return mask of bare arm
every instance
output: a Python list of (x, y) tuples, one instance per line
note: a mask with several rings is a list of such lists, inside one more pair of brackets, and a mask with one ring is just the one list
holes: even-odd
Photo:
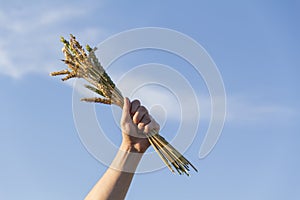
[(159, 125), (151, 117), (145, 107), (141, 106), (139, 101), (135, 100), (131, 104), (128, 98), (124, 98), (124, 104), (123, 111), (121, 121), (122, 135), (123, 139), (118, 152), (115, 158), (105, 173), (102, 177), (96, 184), (84, 200), (104, 200), (108, 199), (119, 200), (124, 199), (131, 183), (134, 173), (143, 154), (147, 149), (151, 145), (145, 136), (145, 134), (149, 133), (152, 129), (159, 130)]

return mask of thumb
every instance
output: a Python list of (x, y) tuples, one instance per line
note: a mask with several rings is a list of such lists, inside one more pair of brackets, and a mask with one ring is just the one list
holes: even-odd
[(127, 121), (131, 120), (130, 111), (131, 104), (129, 99), (126, 97), (124, 99), (124, 103), (123, 108), (121, 121), (124, 122), (129, 122)]

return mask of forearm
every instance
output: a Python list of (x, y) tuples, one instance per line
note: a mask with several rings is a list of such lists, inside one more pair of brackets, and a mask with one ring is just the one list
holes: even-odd
[(111, 199), (115, 200), (124, 199), (131, 183), (135, 171), (142, 156), (142, 153), (136, 153), (136, 150), (132, 147), (125, 144), (122, 144), (116, 156), (111, 165), (107, 170), (103, 176), (97, 183), (89, 193), (86, 198), (86, 200), (98, 200)]

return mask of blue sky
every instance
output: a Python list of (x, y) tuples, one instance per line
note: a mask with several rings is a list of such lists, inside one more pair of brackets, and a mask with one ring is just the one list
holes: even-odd
[[(87, 152), (77, 133), (73, 119), (72, 106), (72, 89), (69, 84), (62, 84), (59, 79), (48, 77), (49, 72), (64, 67), (60, 60), (62, 56), (59, 37), (73, 33), (84, 43), (96, 45), (110, 36), (129, 29), (151, 26), (173, 29), (191, 37), (204, 47), (217, 65), (223, 78), (227, 96), (227, 119), (220, 140), (208, 157), (202, 160), (198, 159), (199, 149), (206, 126), (205, 120), (192, 144), (185, 154), (199, 168), (199, 173), (187, 177), (171, 175), (167, 168), (155, 172), (136, 175), (126, 199), (273, 199), (300, 199), (299, 173), (300, 161), (298, 154), (300, 150), (299, 121), (299, 71), (300, 61), (299, 57), (300, 35), (299, 13), (300, 5), (299, 1), (232, 1), (148, 1), (119, 2), (115, 1), (1, 1), (0, 0), (0, 121), (0, 199), (82, 199), (107, 168)], [(124, 65), (123, 71), (147, 62), (161, 62), (177, 69), (180, 59), (162, 52), (147, 51), (126, 56), (115, 63), (117, 69)], [(110, 108), (103, 106), (97, 106), (97, 115), (108, 112)], [(164, 129), (171, 132), (176, 123), (167, 121)], [(207, 96), (207, 92), (203, 86), (199, 86), (199, 98)], [(116, 126), (111, 117), (108, 117), (107, 128)], [(199, 79), (189, 77), (192, 84), (203, 84)], [(110, 138), (117, 144), (121, 138), (117, 135)], [(114, 76), (118, 72), (112, 70)], [(185, 75), (190, 76), (188, 70)]]

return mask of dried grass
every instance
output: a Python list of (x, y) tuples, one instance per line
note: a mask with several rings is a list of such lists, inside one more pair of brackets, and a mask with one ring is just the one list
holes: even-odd
[[(62, 60), (69, 68), (57, 72), (53, 72), (49, 75), (53, 76), (62, 75), (66, 75), (61, 79), (65, 81), (71, 78), (82, 78), (86, 80), (90, 85), (85, 85), (86, 88), (98, 94), (101, 97), (85, 98), (81, 99), (82, 101), (99, 103), (108, 104), (114, 104), (123, 109), (123, 98), (122, 94), (111, 79), (102, 66), (97, 58), (95, 54), (96, 48), (92, 49), (89, 45), (86, 46), (87, 53), (73, 35), (70, 35), (70, 40), (68, 41), (62, 37), (61, 40), (64, 45), (62, 51), (66, 59)], [(173, 168), (180, 174), (185, 174), (189, 176), (189, 165), (196, 171), (198, 170), (180, 153), (170, 144), (157, 132), (153, 130), (147, 137), (150, 143), (158, 154), (162, 160), (170, 170), (170, 171), (175, 172)]]

